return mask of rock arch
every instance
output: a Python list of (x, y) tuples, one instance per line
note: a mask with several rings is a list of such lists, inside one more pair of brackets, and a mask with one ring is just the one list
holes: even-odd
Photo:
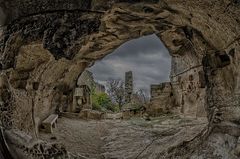
[[(230, 0), (210, 1), (204, 0), (200, 1), (170, 0), (161, 1), (155, 0), (115, 0), (109, 1), (105, 0), (77, 1), (72, 0), (68, 1), (60, 0), (45, 1), (37, 0), (32, 1), (26, 0), (13, 0), (0, 2), (2, 16), (1, 21), (2, 26), (1, 47), (1, 93), (2, 101), (0, 115), (3, 126), (8, 129), (17, 128), (34, 136), (35, 126), (45, 117), (47, 112), (54, 110), (55, 105), (61, 104), (62, 91), (69, 94), (80, 72), (112, 51), (127, 40), (154, 33), (163, 41), (176, 61), (181, 57), (190, 58), (184, 67), (189, 69), (199, 65), (204, 73), (206, 84), (206, 105), (209, 121), (208, 129), (191, 141), (186, 142), (165, 154), (169, 157), (178, 156), (186, 156), (193, 152), (206, 137), (210, 138), (205, 144), (216, 149), (216, 145), (209, 145), (217, 136), (231, 145), (235, 143), (239, 134), (239, 96), (236, 92), (237, 82), (239, 78), (239, 37), (238, 33), (240, 29), (239, 20), (239, 2)], [(178, 73), (179, 66), (171, 68)]]

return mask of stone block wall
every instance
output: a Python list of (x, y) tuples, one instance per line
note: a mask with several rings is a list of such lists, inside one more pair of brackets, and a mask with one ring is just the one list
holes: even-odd
[(167, 83), (162, 83), (158, 85), (151, 85), (151, 97), (153, 98), (157, 97), (163, 93), (171, 93), (172, 91), (172, 86), (170, 82), (165, 82)]
[(207, 115), (205, 105), (206, 107), (206, 89), (205, 87), (206, 83), (202, 66), (197, 66), (199, 67), (194, 67), (175, 75), (171, 77), (171, 82), (162, 83), (158, 85), (151, 85), (151, 97), (150, 104), (147, 109), (148, 113), (152, 115), (158, 115), (158, 114), (171, 112), (172, 113), (182, 114), (186, 116), (197, 117), (206, 117)]
[(163, 113), (171, 112), (172, 108), (174, 105), (174, 100), (175, 100), (173, 96), (172, 88), (172, 84), (169, 82), (165, 82), (167, 83), (162, 83), (158, 85), (151, 85), (151, 97), (149, 106), (147, 108), (147, 112), (151, 115), (155, 116), (160, 114)]

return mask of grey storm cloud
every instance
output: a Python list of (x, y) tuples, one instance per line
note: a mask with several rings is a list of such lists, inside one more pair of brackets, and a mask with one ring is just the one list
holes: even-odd
[(103, 59), (97, 62), (89, 69), (94, 75), (95, 80), (103, 84), (110, 78), (117, 79), (123, 79), (124, 81), (124, 76), (126, 71), (133, 71), (134, 80), (134, 84), (135, 90), (139, 89), (143, 89), (149, 91), (151, 84), (156, 84), (164, 82), (169, 81), (170, 72), (171, 64), (171, 58), (167, 49), (156, 35), (149, 35), (151, 36), (146, 36), (136, 39), (129, 41), (122, 45), (112, 53), (107, 56)]

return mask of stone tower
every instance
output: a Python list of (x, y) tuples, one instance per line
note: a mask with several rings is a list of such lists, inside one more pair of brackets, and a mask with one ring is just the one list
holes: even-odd
[(131, 99), (133, 91), (133, 76), (132, 71), (128, 71), (130, 72), (126, 72), (125, 75), (125, 101), (126, 103), (130, 103), (131, 101)]

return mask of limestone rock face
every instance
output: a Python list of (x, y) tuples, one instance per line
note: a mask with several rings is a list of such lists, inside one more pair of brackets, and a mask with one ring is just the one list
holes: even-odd
[[(225, 153), (210, 153), (219, 147), (212, 144), (217, 137), (222, 141), (231, 143), (228, 152), (233, 148), (240, 133), (239, 121), (240, 117), (240, 92), (239, 53), (240, 49), (239, 42), (240, 22), (240, 2), (231, 0), (167, 0), (163, 1), (155, 0), (77, 0), (53, 0), (49, 1), (43, 0), (0, 0), (0, 22), (3, 26), (1, 32), (1, 54), (0, 58), (1, 78), (1, 88), (0, 117), (4, 127), (10, 129), (15, 128), (20, 129), (31, 135), (37, 134), (36, 128), (41, 120), (54, 111), (57, 105), (71, 104), (72, 100), (67, 98), (71, 93), (78, 76), (87, 67), (92, 65), (94, 61), (99, 60), (111, 52), (123, 43), (134, 38), (155, 33), (164, 43), (169, 50), (173, 58), (172, 75), (172, 80), (180, 83), (174, 89), (179, 98), (178, 102), (184, 106), (183, 112), (202, 115), (206, 111), (209, 121), (208, 128), (192, 140), (174, 148), (168, 152), (168, 156), (174, 158), (183, 156), (187, 157), (204, 153), (207, 158), (227, 158)], [(206, 151), (200, 146), (205, 144)]]

